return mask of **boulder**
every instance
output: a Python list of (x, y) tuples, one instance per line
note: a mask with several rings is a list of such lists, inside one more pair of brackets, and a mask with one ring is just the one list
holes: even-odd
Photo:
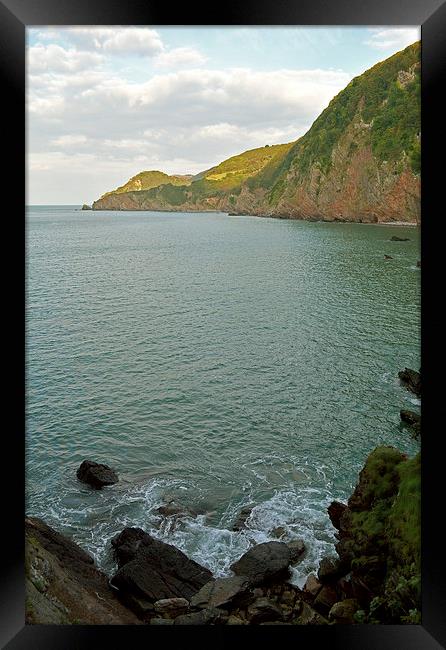
[(237, 575), (247, 577), (251, 585), (256, 586), (266, 582), (284, 579), (289, 576), (289, 568), (291, 557), (291, 553), (287, 545), (281, 542), (274, 541), (258, 544), (249, 550), (236, 562), (232, 564), (230, 568)]
[(410, 239), (408, 238), (403, 238), (396, 236), (392, 236), (390, 240), (391, 241), (396, 241), (400, 242), (405, 241), (410, 241)]
[(328, 624), (327, 619), (320, 614), (307, 603), (303, 601), (301, 611), (299, 615), (293, 622), (294, 624), (301, 625), (315, 625)]
[(318, 572), (318, 579), (321, 583), (325, 583), (330, 582), (336, 580), (343, 575), (343, 569), (342, 565), (338, 559), (330, 558), (326, 557), (321, 560)]
[(287, 543), (287, 545), (290, 551), (290, 564), (293, 565), (297, 564), (302, 558), (304, 554), (306, 549), (304, 541), (300, 539), (296, 539), (291, 541)]
[(245, 599), (248, 594), (250, 585), (248, 579), (242, 576), (234, 576), (236, 577), (220, 578), (210, 581), (201, 588), (191, 599), (191, 606), (200, 608), (219, 607), (226, 607), (238, 604)]
[(338, 601), (338, 597), (336, 591), (332, 586), (328, 585), (324, 585), (318, 594), (313, 603), (313, 607), (320, 613), (326, 617), (334, 604)]
[(386, 254), (384, 255), (384, 259), (389, 260), (393, 259), (392, 257)]
[(119, 478), (116, 472), (108, 466), (104, 464), (100, 464), (89, 460), (84, 460), (78, 469), (76, 474), (78, 479), (96, 489), (101, 489), (102, 487), (112, 485), (118, 482)]
[(286, 531), (285, 527), (281, 526), (278, 526), (271, 530), (271, 536), (277, 539), (280, 539), (286, 535)]
[(120, 568), (129, 561), (133, 560), (143, 539), (151, 537), (146, 532), (139, 528), (134, 527), (132, 528), (126, 528), (111, 540), (111, 544), (114, 550), (115, 557)]
[(329, 615), (329, 619), (334, 621), (339, 624), (354, 624), (354, 613), (361, 608), (357, 600), (353, 598), (349, 598), (335, 603), (330, 610)]
[(415, 434), (418, 435), (421, 430), (421, 416), (414, 411), (402, 409), (400, 413), (401, 420), (413, 428)]
[(340, 529), (340, 524), (341, 518), (347, 508), (347, 505), (341, 502), (337, 501), (333, 501), (329, 506), (327, 510), (328, 510), (328, 514), (331, 521), (334, 527), (338, 530)]
[(310, 574), (308, 577), (306, 582), (304, 586), (304, 591), (314, 597), (316, 597), (322, 587), (321, 583), (314, 574)]
[(246, 521), (249, 517), (252, 511), (253, 506), (245, 506), (239, 513), (232, 527), (232, 531), (239, 531), (246, 528)]
[(420, 268), (421, 268), (421, 262), (419, 259), (416, 264), (417, 267)]
[[(160, 541), (147, 534), (140, 540), (133, 558), (123, 564), (111, 580), (111, 585), (119, 589), (121, 597), (131, 605), (134, 597), (153, 603), (162, 599), (181, 598), (188, 600), (212, 578), (212, 573), (208, 570), (189, 558), (177, 548), (173, 546)], [(139, 533), (134, 536), (138, 537)]]
[(168, 616), (174, 618), (187, 612), (189, 608), (189, 603), (186, 599), (182, 598), (170, 598), (168, 599), (163, 599), (159, 600), (154, 603), (154, 610), (159, 614)]
[(245, 625), (246, 623), (245, 621), (237, 616), (234, 615), (230, 615), (228, 618), (226, 625)]
[(175, 620), (166, 618), (156, 617), (157, 618), (152, 618), (150, 621), (150, 625), (173, 625)]
[(421, 394), (421, 374), (413, 369), (406, 368), (403, 370), (398, 372), (398, 376), (404, 386), (410, 391), (420, 398)]
[(259, 624), (268, 621), (283, 621), (283, 615), (281, 609), (267, 598), (259, 598), (250, 605), (247, 610), (247, 617), (251, 624)]
[(208, 608), (200, 611), (179, 616), (174, 621), (174, 625), (201, 625), (222, 624), (226, 623), (228, 617), (226, 613), (215, 608)]

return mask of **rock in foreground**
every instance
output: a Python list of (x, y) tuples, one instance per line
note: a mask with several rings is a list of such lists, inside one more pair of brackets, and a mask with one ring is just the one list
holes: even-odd
[(28, 516), (25, 520), (26, 584), (26, 623), (31, 624), (45, 624), (49, 625), (72, 624), (90, 625), (99, 624), (107, 625), (120, 624), (127, 625), (140, 623), (139, 619), (118, 600), (115, 593), (108, 585), (108, 578), (94, 566), (93, 558), (76, 544), (47, 525), (42, 520)]
[[(129, 606), (139, 612), (152, 609), (152, 604), (160, 600), (174, 598), (184, 598), (188, 600), (208, 582), (212, 579), (212, 573), (208, 570), (189, 558), (177, 548), (154, 538), (140, 529), (126, 529), (113, 540), (115, 551), (120, 559), (121, 567), (111, 580), (111, 584), (119, 590), (121, 596)], [(125, 554), (122, 553), (122, 546), (125, 546)]]
[(236, 575), (245, 576), (249, 579), (250, 584), (254, 586), (259, 585), (265, 582), (284, 579), (289, 575), (289, 567), (291, 559), (291, 551), (285, 543), (273, 541), (259, 544), (249, 550), (236, 562), (232, 564), (230, 568)]
[(84, 460), (78, 469), (76, 474), (78, 479), (96, 489), (100, 489), (105, 486), (113, 485), (119, 481), (117, 473), (107, 465), (88, 460)]

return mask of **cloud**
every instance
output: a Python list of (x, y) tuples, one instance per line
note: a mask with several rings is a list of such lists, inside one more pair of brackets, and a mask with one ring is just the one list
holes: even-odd
[(189, 47), (179, 47), (163, 52), (157, 56), (154, 60), (155, 65), (159, 67), (169, 67), (190, 66), (203, 65), (208, 59), (196, 49)]
[(400, 50), (421, 39), (420, 27), (408, 27), (406, 28), (374, 28), (370, 29), (371, 37), (364, 43), (375, 49), (384, 50), (389, 49)]
[(85, 144), (88, 140), (86, 136), (81, 134), (77, 135), (73, 135), (67, 134), (69, 135), (63, 135), (56, 138), (51, 141), (51, 144), (57, 147), (70, 147)]
[(98, 65), (102, 63), (104, 59), (101, 55), (95, 52), (91, 52), (79, 51), (75, 49), (65, 49), (59, 45), (55, 44), (44, 45), (38, 44), (29, 48), (27, 53), (28, 71), (31, 74), (36, 74), (50, 72), (53, 74), (62, 72), (69, 73), (90, 68)]

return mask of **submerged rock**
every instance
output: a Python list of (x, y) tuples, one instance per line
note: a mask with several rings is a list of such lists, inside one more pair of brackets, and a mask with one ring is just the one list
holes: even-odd
[(391, 241), (397, 241), (401, 242), (406, 241), (410, 241), (410, 239), (408, 238), (403, 238), (396, 236), (392, 236), (390, 240)]
[(127, 528), (118, 539), (114, 538), (115, 550), (120, 553), (119, 546), (121, 541), (126, 547), (126, 557), (133, 557), (124, 563), (111, 580), (111, 585), (119, 589), (122, 597), (133, 605), (135, 597), (151, 603), (164, 599), (177, 598), (184, 598), (188, 600), (208, 582), (212, 579), (212, 574), (209, 570), (190, 559), (177, 548), (156, 539), (146, 533), (142, 536), (140, 528), (131, 534)]
[(254, 506), (246, 506), (240, 511), (232, 527), (232, 531), (239, 531), (246, 528), (246, 522), (250, 515), (252, 511)]
[(410, 391), (419, 397), (421, 396), (421, 373), (409, 368), (405, 368), (404, 370), (398, 372), (398, 376), (401, 381), (406, 388), (406, 389)]
[(78, 469), (76, 474), (78, 479), (96, 489), (100, 489), (105, 486), (113, 485), (119, 481), (117, 473), (107, 465), (88, 460), (84, 460)]
[(291, 541), (287, 543), (287, 545), (290, 551), (290, 565), (294, 565), (301, 561), (306, 550), (306, 547), (304, 541), (300, 539), (296, 539)]
[(291, 552), (287, 545), (281, 542), (274, 541), (258, 544), (249, 550), (236, 562), (232, 564), (230, 568), (237, 575), (247, 577), (251, 585), (256, 586), (268, 581), (284, 579), (289, 576), (289, 567), (291, 559)]

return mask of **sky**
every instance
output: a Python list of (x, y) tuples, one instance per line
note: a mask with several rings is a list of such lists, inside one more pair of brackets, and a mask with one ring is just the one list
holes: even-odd
[(146, 26), (130, 27), (108, 26), (77, 27), (39, 26), (27, 30), (27, 204), (89, 204), (142, 170), (159, 170), (171, 174), (194, 174), (207, 169), (231, 156), (256, 147), (292, 141), (303, 135), (334, 96), (354, 77), (420, 38), (420, 27), (168, 27)]

